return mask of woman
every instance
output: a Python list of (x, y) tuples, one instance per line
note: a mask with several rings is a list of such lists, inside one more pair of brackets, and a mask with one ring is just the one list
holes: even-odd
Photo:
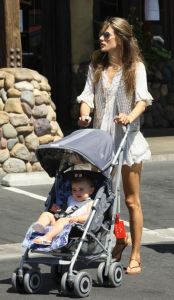
[[(100, 50), (95, 51), (92, 57), (92, 61), (89, 67), (88, 76), (84, 90), (77, 100), (81, 104), (80, 109), (79, 126), (86, 127), (91, 123), (91, 119), (90, 113), (93, 112), (93, 127), (102, 129), (110, 133), (114, 140), (115, 152), (124, 134), (124, 125), (130, 124), (135, 129), (128, 136), (122, 169), (122, 178), (126, 204), (129, 212), (130, 220), (130, 231), (132, 243), (132, 248), (126, 274), (137, 274), (141, 272), (141, 265), (140, 248), (143, 224), (143, 217), (140, 199), (140, 178), (142, 166), (142, 161), (150, 159), (151, 155), (148, 144), (140, 132), (140, 116), (144, 111), (147, 105), (151, 104), (152, 98), (147, 89), (147, 81), (145, 68), (137, 42), (132, 31), (132, 27), (125, 19), (119, 18), (110, 18), (104, 22), (99, 35)], [(123, 240), (118, 240), (113, 250), (113, 256), (118, 262), (121, 258), (122, 252), (126, 246), (131, 242), (128, 237)]]

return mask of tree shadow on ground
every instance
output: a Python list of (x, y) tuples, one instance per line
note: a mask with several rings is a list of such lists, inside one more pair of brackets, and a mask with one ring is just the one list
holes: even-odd
[(174, 243), (170, 244), (172, 243), (166, 243), (168, 244), (164, 243), (166, 244), (152, 244), (144, 245), (144, 246), (153, 250), (160, 253), (169, 253), (174, 254)]

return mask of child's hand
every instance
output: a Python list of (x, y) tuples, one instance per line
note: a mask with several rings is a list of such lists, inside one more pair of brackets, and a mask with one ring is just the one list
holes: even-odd
[(60, 209), (60, 207), (54, 203), (51, 207), (50, 210), (51, 212), (55, 213), (59, 211)]

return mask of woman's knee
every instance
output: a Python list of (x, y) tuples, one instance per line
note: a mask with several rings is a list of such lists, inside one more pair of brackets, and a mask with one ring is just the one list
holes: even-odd
[(125, 200), (126, 205), (129, 210), (133, 210), (141, 208), (141, 205), (139, 197), (135, 195), (130, 195), (132, 196), (128, 196)]
[(127, 166), (124, 166), (122, 170), (123, 186), (125, 198), (125, 201), (128, 208), (132, 209), (141, 206), (140, 201), (140, 180), (141, 168), (141, 164), (136, 164), (131, 167), (131, 168)]

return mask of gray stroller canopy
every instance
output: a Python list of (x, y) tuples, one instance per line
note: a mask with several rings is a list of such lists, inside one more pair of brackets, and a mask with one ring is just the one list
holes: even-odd
[(113, 144), (111, 136), (106, 132), (102, 130), (98, 129), (81, 129), (74, 132), (58, 141), (43, 145), (39, 146), (37, 150), (36, 149), (36, 154), (42, 166), (45, 170), (50, 176), (55, 176), (56, 172), (59, 168), (61, 162), (62, 156), (62, 150), (68, 150), (80, 155), (87, 161), (95, 166), (105, 175), (107, 174), (107, 170), (110, 166), (112, 162), (114, 154), (113, 149)]

